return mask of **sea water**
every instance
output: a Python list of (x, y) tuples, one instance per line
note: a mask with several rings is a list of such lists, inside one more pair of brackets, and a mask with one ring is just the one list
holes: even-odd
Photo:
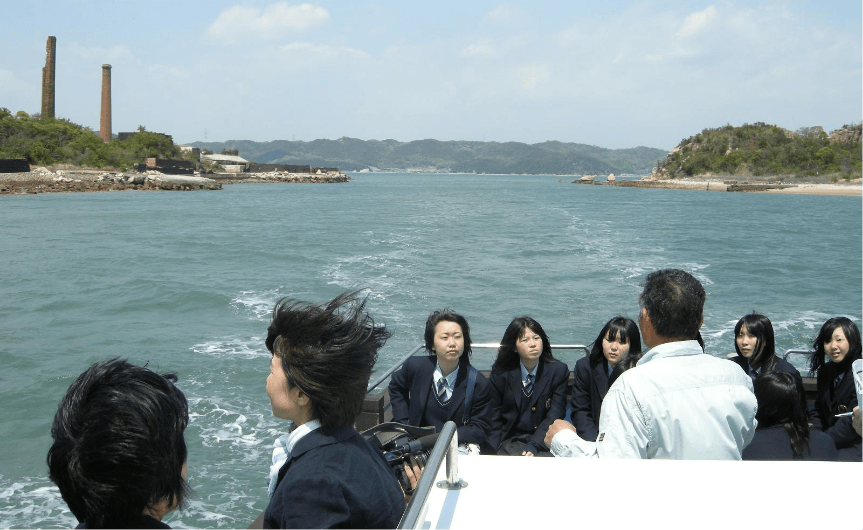
[[(606, 320), (619, 314), (636, 319), (641, 280), (652, 270), (674, 266), (692, 272), (707, 289), (703, 334), (708, 353), (722, 357), (733, 351), (733, 325), (751, 310), (768, 315), (775, 326), (777, 349), (807, 348), (825, 319), (844, 314), (860, 324), (863, 293), (861, 198), (643, 189), (571, 184), (572, 177), (411, 174), (356, 174), (345, 184), (237, 184), (219, 191), (70, 193), (0, 197), (0, 489), (0, 527), (73, 527), (76, 522), (47, 476), (46, 456), (56, 405), (73, 379), (95, 361), (116, 356), (176, 374), (189, 401), (191, 422), (187, 430), (189, 482), (195, 491), (187, 510), (170, 513), (165, 522), (175, 527), (245, 527), (267, 506), (266, 479), (273, 440), (285, 431), (286, 423), (273, 417), (264, 387), (270, 359), (263, 343), (272, 306), (282, 296), (321, 303), (346, 290), (367, 288), (369, 312), (395, 332), (379, 356), (378, 370), (386, 369), (422, 340), (425, 318), (435, 309), (448, 307), (467, 316), (474, 342), (498, 342), (511, 318), (529, 314), (541, 323), (554, 344), (590, 344)], [(488, 369), (495, 352), (477, 349), (473, 364)], [(555, 354), (572, 367), (581, 352), (562, 351)], [(805, 358), (790, 358), (803, 371)]]

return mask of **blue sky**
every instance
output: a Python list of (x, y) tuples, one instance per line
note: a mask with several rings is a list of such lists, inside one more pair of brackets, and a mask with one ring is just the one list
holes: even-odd
[(705, 128), (762, 121), (790, 129), (821, 124), (828, 131), (863, 120), (863, 18), (860, 0), (828, 2), (782, 1), (549, 2), (543, 1), (321, 2), (225, 1), (26, 0), (6, 7), (7, 21), (0, 35), (0, 107), (38, 113), (47, 36), (57, 36), (56, 115), (98, 130), (102, 63), (112, 64), (113, 132), (130, 131), (140, 126), (173, 135), (175, 142), (339, 138), (415, 140), (420, 139), (540, 142), (553, 139), (616, 148), (645, 146), (669, 149)]

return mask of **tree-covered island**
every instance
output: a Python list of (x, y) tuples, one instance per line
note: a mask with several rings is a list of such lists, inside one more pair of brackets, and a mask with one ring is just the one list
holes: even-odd
[(734, 127), (730, 125), (713, 129), (705, 129), (700, 133), (683, 140), (655, 169), (652, 176), (659, 179), (673, 179), (704, 176), (726, 176), (732, 179), (764, 178), (802, 180), (846, 181), (861, 178), (861, 125), (847, 125), (828, 134), (820, 127), (804, 127), (794, 132), (761, 122)]

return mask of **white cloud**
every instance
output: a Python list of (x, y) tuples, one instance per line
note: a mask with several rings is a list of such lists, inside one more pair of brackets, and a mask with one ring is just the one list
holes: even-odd
[(487, 40), (484, 40), (480, 42), (471, 44), (461, 49), (458, 55), (464, 58), (493, 58), (497, 57), (497, 49), (491, 41)]
[(337, 63), (352, 63), (371, 60), (370, 55), (364, 51), (352, 48), (326, 45), (322, 45), (305, 42), (295, 42), (278, 48), (282, 54), (291, 56), (291, 62), (298, 66), (303, 66), (312, 67), (318, 65)]
[[(16, 96), (21, 97), (29, 95), (35, 87), (31, 86), (17, 78), (16, 74), (8, 70), (0, 69), (0, 95), (5, 100), (6, 98), (15, 99)], [(18, 109), (10, 109), (13, 113)]]
[(544, 64), (536, 64), (520, 67), (518, 70), (518, 77), (523, 87), (527, 89), (532, 90), (539, 88), (547, 82), (550, 78), (550, 68)]
[(295, 5), (282, 1), (267, 6), (263, 9), (245, 5), (236, 5), (225, 9), (207, 29), (206, 34), (210, 39), (227, 44), (231, 44), (251, 40), (276, 40), (282, 38), (287, 34), (298, 34), (323, 25), (330, 21), (330, 13), (322, 7), (306, 3)]
[(109, 48), (95, 47), (89, 47), (81, 45), (77, 42), (73, 42), (68, 45), (68, 49), (72, 56), (76, 56), (88, 62), (93, 62), (101, 64), (118, 64), (136, 61), (135, 55), (129, 47), (122, 45), (116, 45)]
[(525, 14), (524, 10), (507, 3), (501, 4), (485, 15), (484, 19), (497, 23), (508, 23), (523, 20)]
[(676, 36), (680, 38), (696, 38), (704, 31), (710, 27), (713, 22), (717, 20), (718, 16), (718, 11), (715, 6), (711, 6), (701, 11), (688, 15), (684, 20), (680, 28), (677, 32)]

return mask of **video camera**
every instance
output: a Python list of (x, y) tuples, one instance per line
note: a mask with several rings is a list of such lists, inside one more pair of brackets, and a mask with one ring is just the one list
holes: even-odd
[(425, 466), (429, 455), (437, 440), (438, 435), (434, 427), (416, 427), (395, 422), (385, 422), (360, 433), (373, 445), (380, 450), (388, 463), (393, 469), (402, 488), (406, 494), (410, 494), (414, 491), (405, 473), (405, 465), (411, 465), (415, 463), (421, 467)]

